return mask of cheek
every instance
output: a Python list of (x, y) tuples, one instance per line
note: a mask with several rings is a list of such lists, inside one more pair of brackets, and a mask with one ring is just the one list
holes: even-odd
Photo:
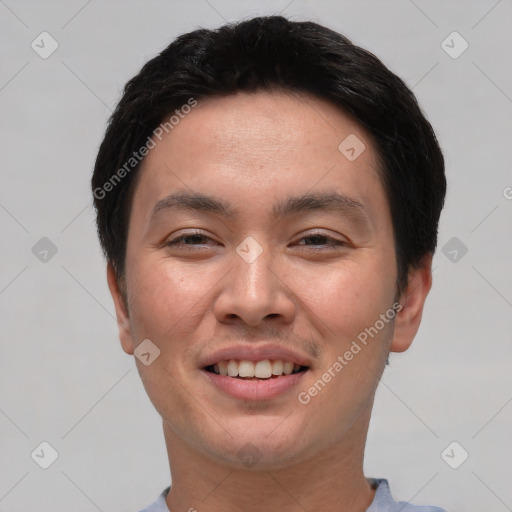
[[(350, 271), (339, 271), (315, 281), (309, 293), (304, 294), (304, 299), (309, 307), (310, 323), (315, 325), (324, 338), (321, 364), (307, 389), (302, 389), (302, 397), (310, 400), (309, 404), (304, 406), (303, 414), (308, 415), (320, 410), (323, 425), (336, 425), (336, 428), (325, 428), (325, 444), (337, 442), (368, 407), (371, 401), (384, 367), (393, 330), (392, 313), (385, 323), (379, 317), (392, 309), (395, 282), (378, 273), (377, 265), (356, 271), (355, 265)], [(311, 436), (316, 427), (311, 425)]]
[(192, 369), (190, 359), (185, 355), (195, 335), (208, 307), (208, 292), (218, 278), (215, 272), (207, 272), (206, 267), (199, 269), (182, 263), (172, 262), (163, 258), (149, 258), (144, 262), (142, 256), (136, 265), (131, 265), (127, 280), (132, 334), (136, 345), (145, 339), (150, 339), (160, 349), (160, 354), (150, 365), (146, 366), (136, 359), (139, 374), (147, 394), (155, 408), (165, 418), (173, 420), (171, 428), (180, 430), (181, 436), (186, 436), (188, 420), (198, 414), (196, 402), (190, 399), (189, 386), (183, 384), (189, 382)]
[(363, 277), (348, 276), (339, 279), (336, 287), (334, 283), (323, 289), (326, 295), (325, 302), (325, 309), (331, 321), (332, 330), (343, 335), (343, 339), (355, 339), (359, 333), (369, 326), (373, 325), (382, 313), (391, 306), (389, 288), (385, 290), (376, 285), (375, 280)]
[(366, 256), (352, 259), (348, 258), (335, 268), (318, 269), (319, 267), (288, 273), (295, 284), (289, 287), (298, 291), (299, 300), (306, 306), (305, 313), (311, 315), (310, 320), (327, 340), (331, 340), (326, 346), (330, 353), (331, 349), (340, 350), (358, 336), (360, 332), (371, 326), (391, 307), (395, 292), (395, 273), (393, 261), (389, 262), (387, 258), (376, 258), (376, 252), (369, 250)]
[(138, 338), (146, 338), (164, 341), (167, 347), (170, 340), (183, 339), (183, 333), (193, 328), (193, 325), (200, 321), (200, 317), (208, 306), (205, 302), (209, 291), (218, 277), (215, 272), (208, 272), (206, 267), (200, 268), (178, 262), (171, 262), (163, 258), (153, 259), (147, 258), (145, 263), (141, 257), (140, 263), (133, 268), (128, 280), (128, 288), (132, 330), (136, 332)]

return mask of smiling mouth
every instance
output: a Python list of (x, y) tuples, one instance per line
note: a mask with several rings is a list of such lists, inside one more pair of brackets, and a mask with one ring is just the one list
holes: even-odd
[(219, 361), (218, 363), (206, 366), (204, 370), (218, 375), (247, 380), (274, 379), (280, 377), (307, 371), (309, 367), (296, 364), (290, 361), (276, 360), (263, 360), (259, 361), (237, 360), (231, 360)]

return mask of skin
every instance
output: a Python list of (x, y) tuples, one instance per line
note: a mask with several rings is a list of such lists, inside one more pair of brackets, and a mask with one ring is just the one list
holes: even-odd
[[(378, 172), (378, 159), (370, 137), (359, 124), (330, 103), (308, 95), (279, 92), (262, 92), (203, 100), (147, 154), (136, 188), (130, 218), (126, 258), (126, 302), (109, 264), (108, 282), (115, 304), (122, 347), (129, 355), (145, 339), (150, 339), (162, 353), (149, 367), (135, 360), (148, 396), (161, 416), (173, 483), (166, 504), (174, 512), (196, 509), (211, 512), (277, 510), (285, 512), (340, 510), (363, 511), (369, 506), (375, 493), (363, 473), (363, 454), (375, 391), (389, 351), (405, 351), (419, 328), (424, 302), (431, 286), (431, 255), (426, 255), (420, 268), (410, 271), (407, 289), (397, 298), (403, 308), (306, 406), (298, 402), (297, 394), (310, 388), (349, 347), (359, 334), (378, 320), (395, 302), (397, 272), (390, 210)], [(214, 350), (238, 344), (261, 345), (267, 340), (310, 357), (311, 365), (298, 386), (273, 399), (256, 401), (233, 398), (211, 385), (199, 369), (199, 362)], [(289, 196), (337, 192), (361, 202), (365, 214), (321, 209), (303, 211), (275, 220), (271, 215), (273, 205)], [(175, 192), (197, 192), (222, 199), (238, 212), (234, 219), (210, 212), (163, 209), (151, 217), (156, 202)], [(367, 147), (358, 158), (350, 162), (337, 148), (349, 134), (355, 134)], [(264, 250), (252, 264), (244, 261), (235, 250), (248, 235), (254, 238)], [(249, 468), (239, 458), (249, 444), (257, 450), (259, 460)], [(197, 231), (201, 237), (189, 237), (178, 246), (166, 244), (177, 237)], [(335, 238), (333, 243), (319, 235)]]

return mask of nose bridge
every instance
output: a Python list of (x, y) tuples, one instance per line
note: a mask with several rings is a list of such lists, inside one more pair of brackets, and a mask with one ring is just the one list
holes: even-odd
[(272, 257), (271, 252), (268, 248), (264, 248), (252, 240), (244, 241), (237, 249), (238, 260), (234, 264), (235, 275), (234, 290), (240, 300), (239, 305), (240, 309), (247, 315), (253, 315), (256, 317), (261, 317), (265, 316), (265, 310), (269, 310), (266, 314), (271, 314), (272, 304), (272, 298), (275, 294), (275, 284), (271, 270), (272, 266)]
[(262, 245), (252, 237), (248, 237), (237, 247), (232, 259), (232, 269), (219, 297), (215, 308), (217, 317), (223, 322), (236, 320), (237, 318), (247, 325), (256, 326), (262, 322), (264, 318), (278, 316), (287, 321), (292, 320), (294, 308), (286, 287), (276, 275), (275, 264), (275, 257), (269, 247)]
[(254, 303), (263, 305), (271, 300), (271, 297), (274, 293), (274, 288), (275, 284), (272, 278), (273, 275), (271, 270), (272, 262), (271, 252), (267, 250), (252, 261), (248, 262), (244, 260), (240, 262), (236, 265), (237, 274), (240, 278), (238, 283), (241, 287), (240, 291), (243, 295), (245, 299)]

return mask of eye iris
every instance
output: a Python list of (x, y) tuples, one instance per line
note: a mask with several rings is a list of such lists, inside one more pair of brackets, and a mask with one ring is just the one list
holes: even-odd
[[(311, 236), (304, 237), (300, 243), (300, 245), (314, 246), (317, 245), (332, 245), (339, 244), (336, 240), (324, 235), (309, 235)], [(192, 245), (196, 244), (207, 243), (208, 238), (204, 235), (200, 234), (188, 234), (177, 238), (170, 244), (177, 244), (181, 243), (185, 245)]]
[(322, 245), (326, 242), (326, 237), (324, 236), (318, 235), (314, 235), (306, 238), (305, 239), (306, 242), (305, 245)]
[(187, 240), (192, 240), (192, 243), (200, 243), (202, 239), (206, 238), (202, 235), (198, 234), (193, 234), (191, 235), (187, 235), (183, 237), (184, 241)]

